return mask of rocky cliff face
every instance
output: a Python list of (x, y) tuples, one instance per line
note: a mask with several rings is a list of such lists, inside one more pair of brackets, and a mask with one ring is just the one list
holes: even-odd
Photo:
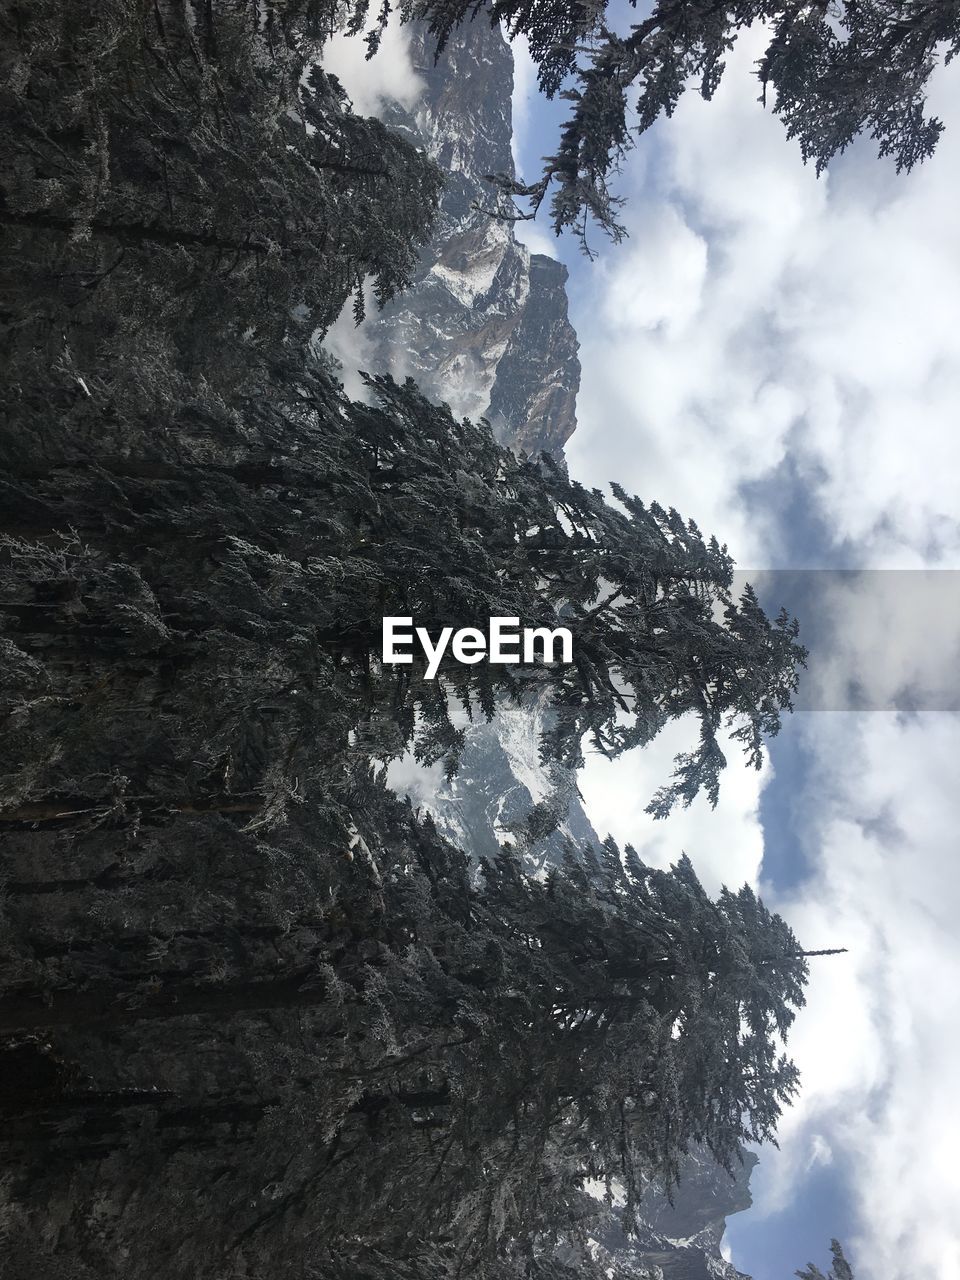
[(448, 173), (438, 228), (414, 287), (368, 322), (363, 333), (368, 355), (375, 368), (414, 377), (424, 389), (447, 401), (458, 415), (487, 416), (501, 438), (528, 452), (560, 450), (576, 426), (575, 407), (580, 374), (577, 337), (567, 317), (566, 267), (547, 256), (532, 253), (515, 239), (512, 226), (480, 211), (492, 204), (492, 188), (483, 175), (513, 172), (511, 133), (512, 52), (498, 29), (479, 19), (449, 44), (441, 61), (435, 65), (430, 37), (415, 31), (411, 48), (414, 65), (426, 86), (414, 113), (395, 108), (385, 115), (393, 127), (427, 151)]
[(719, 1168), (707, 1151), (692, 1151), (683, 1172), (683, 1177), (669, 1199), (662, 1188), (652, 1187), (645, 1198), (639, 1235), (626, 1235), (615, 1206), (610, 1225), (595, 1236), (595, 1255), (609, 1264), (609, 1269), (626, 1280), (750, 1280), (722, 1257), (721, 1244), (728, 1215), (748, 1209), (752, 1202), (749, 1187), (750, 1176), (757, 1161), (753, 1154), (744, 1152), (744, 1160), (731, 1177)]
[[(514, 171), (511, 150), (512, 53), (498, 30), (478, 20), (452, 40), (436, 66), (428, 36), (414, 35), (412, 60), (426, 87), (414, 113), (394, 109), (386, 118), (441, 163), (448, 175), (438, 231), (423, 260), (416, 286), (364, 325), (367, 367), (409, 376), (459, 414), (488, 417), (501, 439), (517, 450), (558, 452), (573, 432), (580, 375), (577, 338), (568, 318), (565, 266), (518, 243), (509, 224), (492, 219), (477, 208), (491, 205), (491, 188), (482, 175)], [(570, 802), (558, 832), (524, 849), (528, 872), (539, 875), (560, 853), (566, 838), (578, 843), (598, 839), (576, 794), (575, 778), (546, 774), (539, 761), (538, 742), (548, 707), (501, 707), (492, 723), (470, 726), (462, 767), (452, 783), (402, 764), (393, 774), (396, 787), (432, 813), (441, 831), (476, 858), (495, 855), (502, 840), (511, 839), (533, 806), (547, 804), (565, 792)], [(694, 1153), (672, 1198), (651, 1187), (639, 1237), (625, 1235), (615, 1209), (610, 1225), (595, 1238), (596, 1255), (609, 1263), (609, 1274), (641, 1280), (744, 1280), (720, 1254), (726, 1216), (750, 1206), (749, 1177), (756, 1158), (749, 1154), (733, 1179), (704, 1153)]]

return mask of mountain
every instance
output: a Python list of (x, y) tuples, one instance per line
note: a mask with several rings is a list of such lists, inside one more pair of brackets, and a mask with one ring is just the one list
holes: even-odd
[[(450, 40), (439, 62), (433, 57), (433, 41), (422, 27), (409, 27), (412, 66), (425, 87), (412, 111), (388, 104), (381, 115), (393, 128), (433, 157), (447, 174), (437, 228), (411, 288), (365, 321), (358, 336), (346, 330), (345, 343), (368, 370), (413, 377), (426, 392), (450, 405), (457, 415), (488, 418), (499, 439), (521, 452), (558, 454), (576, 427), (576, 399), (580, 378), (577, 337), (568, 317), (565, 265), (518, 242), (512, 225), (481, 212), (493, 201), (494, 188), (483, 175), (516, 173), (511, 150), (513, 55), (499, 28), (478, 19)], [(539, 735), (548, 711), (545, 704), (521, 710), (501, 705), (493, 722), (469, 725), (463, 766), (450, 784), (436, 772), (418, 772), (408, 760), (392, 771), (392, 783), (433, 814), (441, 831), (475, 857), (492, 856), (534, 805), (569, 794), (568, 810), (556, 834), (531, 849), (525, 859), (534, 873), (560, 854), (564, 839), (598, 840), (580, 804), (572, 777), (556, 770), (547, 778), (538, 758)], [(334, 351), (350, 358), (335, 342)]]
[[(566, 841), (598, 843), (598, 837), (584, 811), (577, 792), (575, 774), (556, 765), (547, 771), (539, 761), (539, 740), (550, 711), (545, 699), (521, 707), (501, 702), (491, 722), (480, 720), (466, 727), (466, 745), (460, 769), (452, 780), (444, 780), (438, 767), (432, 770), (420, 769), (408, 757), (390, 767), (387, 779), (395, 791), (408, 794), (414, 805), (429, 812), (442, 833), (476, 859), (495, 857), (503, 840), (517, 844), (529, 874), (543, 874), (547, 866), (560, 859)], [(562, 816), (556, 831), (534, 842), (524, 837), (525, 821), (535, 806), (555, 807)]]
[[(559, 453), (576, 427), (576, 397), (580, 379), (577, 337), (568, 317), (565, 266), (518, 243), (512, 225), (481, 212), (493, 204), (493, 188), (483, 175), (515, 172), (511, 151), (513, 56), (499, 29), (479, 19), (451, 38), (438, 62), (426, 31), (412, 27), (411, 56), (425, 87), (413, 111), (389, 106), (382, 117), (441, 164), (447, 176), (437, 233), (423, 256), (413, 287), (364, 324), (360, 338), (367, 369), (414, 377), (426, 391), (449, 403), (456, 414), (488, 417), (500, 439), (518, 451)], [(560, 855), (565, 841), (598, 841), (580, 801), (574, 775), (540, 766), (538, 744), (550, 710), (543, 702), (528, 707), (500, 706), (493, 721), (465, 724), (467, 744), (460, 770), (452, 782), (405, 759), (390, 767), (390, 784), (432, 815), (441, 831), (475, 858), (495, 856), (503, 840), (515, 841), (533, 806), (567, 808), (558, 830), (541, 841), (518, 840), (528, 872), (537, 876)], [(749, 1177), (757, 1158), (748, 1152), (732, 1178), (705, 1152), (694, 1152), (671, 1199), (662, 1188), (650, 1187), (638, 1236), (624, 1234), (615, 1202), (608, 1226), (593, 1240), (597, 1256), (608, 1263), (608, 1274), (636, 1280), (745, 1280), (720, 1254), (727, 1216), (750, 1206)]]
[(528, 452), (559, 452), (576, 427), (576, 398), (580, 377), (577, 337), (569, 321), (565, 285), (568, 271), (562, 264), (517, 242), (512, 226), (480, 211), (492, 203), (494, 189), (483, 175), (514, 172), (511, 144), (512, 52), (498, 29), (479, 19), (449, 43), (440, 62), (434, 62), (432, 42), (424, 31), (411, 27), (411, 57), (425, 88), (413, 113), (394, 106), (382, 113), (392, 127), (424, 149), (448, 174), (437, 231), (413, 286), (364, 326), (364, 354), (377, 369), (414, 377), (425, 391), (447, 401), (457, 414), (488, 417), (499, 437)]
[(719, 1168), (707, 1150), (696, 1150), (689, 1155), (679, 1184), (668, 1197), (663, 1187), (652, 1186), (644, 1198), (639, 1234), (627, 1235), (623, 1230), (615, 1197), (609, 1225), (594, 1236), (594, 1255), (609, 1264), (607, 1269), (623, 1280), (750, 1280), (722, 1257), (721, 1244), (728, 1215), (746, 1210), (752, 1203), (748, 1182), (758, 1157), (745, 1151), (742, 1164), (735, 1168), (732, 1177)]

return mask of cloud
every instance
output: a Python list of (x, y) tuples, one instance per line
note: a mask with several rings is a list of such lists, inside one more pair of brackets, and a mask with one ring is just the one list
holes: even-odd
[[(342, 381), (347, 395), (356, 400), (370, 401), (370, 391), (360, 376), (360, 371), (379, 372), (375, 349), (368, 329), (363, 323), (356, 325), (353, 310), (354, 298), (347, 299), (335, 323), (324, 333), (322, 345), (342, 366), (338, 375)], [(376, 305), (371, 284), (368, 279), (364, 284), (364, 297), (367, 316), (375, 311)]]
[(360, 115), (374, 116), (379, 114), (385, 102), (395, 102), (409, 110), (414, 106), (424, 87), (424, 81), (413, 69), (409, 51), (409, 32), (393, 18), (385, 30), (378, 53), (370, 61), (366, 60), (367, 47), (362, 34), (355, 37), (336, 32), (323, 48), (322, 67), (337, 76), (350, 97), (355, 111)]
[(514, 76), (511, 102), (512, 114), (512, 125), (511, 148), (514, 164), (518, 172), (522, 173), (530, 140), (531, 124), (531, 105), (538, 92), (536, 66), (529, 52), (529, 44), (525, 35), (519, 34), (511, 42), (514, 64)]
[(387, 786), (399, 796), (409, 799), (414, 808), (425, 807), (430, 811), (444, 782), (444, 773), (442, 764), (438, 763), (428, 766), (417, 762), (411, 750), (402, 756), (390, 761), (387, 770)]
[(758, 107), (751, 69), (763, 39), (753, 32), (739, 41), (720, 92), (710, 104), (688, 93), (673, 119), (654, 129), (637, 156), (642, 181), (629, 187), (626, 214), (631, 239), (606, 251), (599, 270), (579, 277), (577, 310), (592, 320), (582, 333), (584, 376), (579, 408), (581, 427), (568, 449), (573, 470), (593, 483), (625, 477), (639, 493), (675, 506), (730, 543), (741, 563), (761, 566), (798, 552), (766, 506), (744, 507), (743, 486), (771, 481), (789, 456), (807, 484), (807, 498), (839, 545), (855, 544), (862, 563), (881, 566), (960, 563), (954, 480), (960, 466), (960, 436), (953, 427), (960, 393), (960, 245), (953, 217), (960, 193), (960, 77), (952, 66), (936, 81), (934, 99), (948, 126), (936, 156), (912, 175), (894, 179), (864, 142), (821, 180), (803, 164), (776, 117)]
[(747, 579), (752, 582), (769, 614), (774, 614), (785, 601), (801, 623), (800, 637), (809, 652), (795, 704), (804, 711), (883, 710), (960, 710), (960, 688), (956, 676), (960, 665), (960, 571), (935, 569), (931, 570), (793, 570), (734, 573), (733, 591), (738, 595)]
[[(958, 512), (960, 365), (960, 73), (954, 65), (936, 75), (929, 105), (947, 125), (937, 155), (912, 175), (899, 177), (862, 141), (818, 182), (775, 117), (759, 108), (751, 69), (762, 47), (762, 32), (741, 38), (713, 103), (686, 96), (672, 120), (654, 129), (627, 166), (629, 240), (576, 277), (572, 313), (581, 335), (580, 427), (567, 448), (573, 476), (600, 486), (612, 476), (644, 498), (672, 505), (729, 544), (739, 563), (753, 568), (843, 564), (850, 568), (956, 568), (960, 563)], [(762, 881), (763, 841), (756, 776), (728, 768), (717, 813), (690, 811), (651, 833), (641, 809), (668, 766), (672, 740), (610, 766), (589, 760), (582, 784), (593, 824), (636, 842), (651, 860), (668, 861), (685, 847), (708, 886), (754, 877), (808, 947), (847, 945), (850, 955), (813, 963), (808, 999), (789, 1045), (803, 1072), (803, 1095), (781, 1125), (781, 1152), (765, 1151), (756, 1180), (756, 1216), (798, 1201), (800, 1187), (828, 1162), (852, 1196), (857, 1216), (853, 1250), (857, 1280), (916, 1280), (917, 1276), (959, 1275), (960, 1098), (954, 1085), (960, 1053), (960, 877), (955, 852), (960, 813), (955, 776), (960, 750), (960, 721), (949, 713), (896, 714), (897, 702), (936, 708), (940, 693), (955, 687), (960, 630), (956, 602), (891, 573), (861, 584), (837, 580), (820, 600), (830, 615), (820, 633), (818, 706), (843, 707), (845, 682), (856, 676), (879, 712), (807, 714), (799, 726), (808, 768), (795, 778), (795, 819), (812, 871), (789, 895)], [(809, 1223), (815, 1248), (841, 1224)], [(737, 1227), (738, 1251), (749, 1235)]]
[(555, 259), (559, 256), (555, 237), (544, 230), (540, 224), (535, 221), (518, 221), (512, 224), (516, 240), (530, 249), (531, 253), (543, 255)]
[(818, 1166), (829, 1165), (833, 1163), (833, 1153), (829, 1142), (822, 1134), (814, 1133), (810, 1145), (810, 1154), (807, 1168), (808, 1172)]
[(761, 773), (745, 765), (740, 747), (723, 736), (720, 740), (729, 764), (722, 776), (719, 802), (715, 810), (701, 794), (688, 809), (677, 808), (665, 819), (655, 820), (643, 811), (657, 789), (671, 779), (674, 756), (695, 746), (699, 737), (696, 717), (689, 717), (669, 724), (646, 749), (628, 753), (613, 761), (588, 751), (586, 765), (578, 777), (585, 808), (599, 835), (612, 834), (621, 846), (632, 843), (644, 861), (653, 866), (667, 868), (685, 852), (690, 856), (707, 891), (714, 895), (723, 884), (734, 887), (758, 881), (763, 853), (763, 835), (758, 816), (761, 789), (770, 774), (769, 762)]
[(626, 259), (619, 259), (604, 281), (602, 304), (604, 321), (609, 330), (623, 329), (634, 334), (657, 333), (667, 341), (688, 335), (703, 306), (704, 289), (707, 282), (708, 250), (705, 238), (689, 227), (675, 206), (663, 205), (650, 208), (642, 207), (638, 210), (636, 234), (643, 246), (627, 252)]
[(960, 749), (960, 721), (953, 715), (929, 714), (909, 719), (891, 715), (812, 717), (807, 730), (816, 764), (804, 800), (818, 854), (815, 876), (792, 898), (775, 902), (807, 946), (847, 945), (849, 956), (813, 961), (808, 1001), (789, 1043), (803, 1076), (802, 1096), (781, 1125), (781, 1150), (763, 1155), (754, 1212), (770, 1213), (789, 1203), (807, 1166), (826, 1147), (845, 1167), (858, 1209), (858, 1237), (853, 1243), (865, 1276), (885, 1280), (915, 1280), (916, 1275), (960, 1275), (960, 1245), (955, 1208), (960, 1201), (960, 1165), (956, 1153), (960, 1108), (955, 1082), (960, 1050), (960, 952), (955, 924), (960, 915), (960, 884), (953, 836), (958, 818), (953, 764)]

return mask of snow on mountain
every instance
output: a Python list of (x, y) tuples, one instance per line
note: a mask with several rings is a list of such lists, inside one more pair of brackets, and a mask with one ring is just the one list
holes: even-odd
[(391, 125), (424, 149), (447, 171), (437, 230), (413, 287), (363, 326), (364, 354), (377, 369), (413, 376), (424, 389), (444, 399), (460, 415), (488, 417), (498, 434), (518, 449), (559, 451), (574, 429), (580, 372), (577, 337), (567, 317), (566, 267), (549, 257), (532, 253), (515, 238), (512, 226), (481, 211), (493, 203), (493, 188), (484, 175), (513, 173), (511, 103), (514, 58), (499, 29), (480, 19), (450, 41), (439, 64), (434, 61), (432, 39), (422, 30), (413, 27), (408, 49), (415, 73), (425, 88), (413, 109), (393, 103), (382, 112)]

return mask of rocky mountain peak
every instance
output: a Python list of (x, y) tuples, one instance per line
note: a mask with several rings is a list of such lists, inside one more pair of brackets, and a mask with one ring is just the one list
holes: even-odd
[(436, 235), (426, 251), (414, 286), (363, 326), (366, 366), (398, 376), (413, 376), (425, 390), (447, 401), (456, 414), (488, 418), (501, 439), (526, 452), (559, 452), (576, 427), (576, 397), (580, 376), (577, 338), (568, 318), (565, 266), (547, 256), (533, 253), (516, 239), (513, 226), (482, 211), (491, 205), (492, 189), (484, 175), (513, 172), (511, 95), (513, 86), (513, 55), (499, 28), (479, 18), (450, 39), (439, 61), (434, 58), (434, 41), (423, 28), (411, 27), (411, 60), (425, 87), (414, 108), (389, 107), (384, 119), (436, 159), (447, 174)]

